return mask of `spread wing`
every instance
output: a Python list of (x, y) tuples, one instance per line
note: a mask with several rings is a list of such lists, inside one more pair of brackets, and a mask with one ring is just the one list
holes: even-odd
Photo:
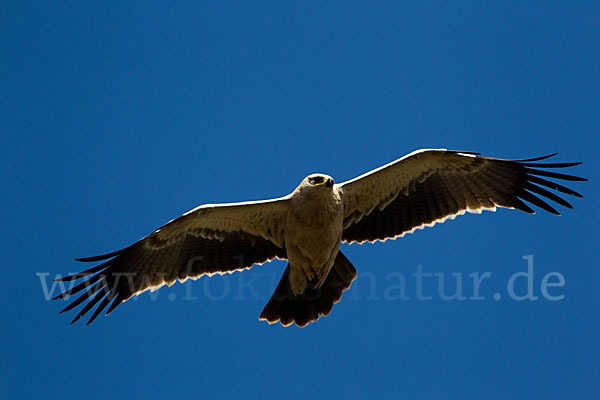
[(546, 170), (550, 168), (562, 168), (575, 166), (582, 163), (535, 163), (556, 154), (524, 160), (507, 160), (485, 157), (478, 153), (441, 150), (418, 150), (389, 164), (342, 184), (344, 211), (344, 229), (342, 239), (347, 242), (358, 242), (383, 240), (400, 236), (468, 212), (479, 213), (483, 210), (494, 210), (498, 207), (519, 209), (528, 213), (535, 213), (524, 201), (554, 214), (561, 215), (542, 198), (549, 199), (565, 207), (572, 208), (571, 204), (546, 188), (578, 197), (583, 197), (573, 190), (546, 178), (570, 181), (583, 181), (587, 179)]
[(75, 317), (73, 323), (99, 303), (89, 320), (88, 325), (110, 304), (106, 314), (134, 295), (149, 290), (155, 290), (166, 284), (170, 286), (177, 280), (183, 282), (189, 278), (196, 279), (202, 275), (221, 274), (250, 268), (253, 264), (262, 263), (275, 258), (286, 259), (283, 231), (287, 207), (287, 197), (265, 201), (201, 206), (173, 220), (127, 248), (100, 256), (77, 259), (77, 261), (89, 262), (104, 261), (100, 264), (83, 272), (58, 279), (64, 281), (84, 280), (54, 298), (58, 299), (81, 292), (83, 293), (60, 312), (68, 311), (82, 303), (88, 302)]

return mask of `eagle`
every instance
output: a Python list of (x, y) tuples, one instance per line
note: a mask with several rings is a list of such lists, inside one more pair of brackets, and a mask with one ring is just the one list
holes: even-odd
[(479, 153), (441, 149), (421, 149), (346, 182), (337, 184), (332, 177), (321, 173), (310, 174), (288, 195), (275, 199), (224, 204), (204, 204), (174, 219), (128, 247), (104, 255), (75, 259), (81, 262), (102, 262), (82, 272), (58, 278), (57, 281), (71, 282), (55, 299), (71, 300), (70, 296), (81, 293), (60, 312), (61, 314), (85, 303), (73, 319), (72, 324), (96, 306), (87, 323), (93, 322), (104, 309), (107, 316), (120, 304), (145, 291), (207, 275), (232, 273), (275, 259), (287, 260), (288, 264), (272, 296), (258, 319), (287, 326), (293, 324), (303, 327), (322, 316), (327, 316), (357, 276), (356, 268), (340, 250), (340, 243), (363, 243), (394, 239), (468, 212), (480, 214), (484, 210), (495, 211), (496, 207), (515, 209), (534, 214), (533, 205), (553, 214), (561, 215), (547, 200), (568, 208), (573, 206), (556, 192), (582, 198), (579, 193), (554, 181), (587, 181), (583, 178), (550, 170), (577, 166), (581, 162), (539, 163), (559, 153), (529, 159), (509, 160), (483, 156)]

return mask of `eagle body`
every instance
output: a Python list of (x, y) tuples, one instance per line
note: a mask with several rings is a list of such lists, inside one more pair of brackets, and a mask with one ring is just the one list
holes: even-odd
[(317, 288), (321, 286), (328, 275), (339, 250), (343, 228), (343, 206), (340, 186), (333, 185), (333, 178), (323, 176), (326, 182), (331, 182), (331, 184), (312, 185), (308, 183), (310, 177), (306, 178), (290, 196), (288, 217), (285, 232), (285, 245), (290, 266), (290, 281), (292, 292), (297, 295), (302, 294), (309, 280)]
[(288, 196), (262, 201), (202, 205), (169, 222), (128, 247), (103, 255), (78, 259), (83, 262), (101, 262), (85, 271), (57, 279), (72, 284), (54, 299), (71, 300), (71, 296), (80, 293), (60, 313), (82, 306), (72, 323), (95, 307), (88, 324), (106, 309), (105, 315), (135, 295), (186, 280), (244, 270), (276, 258), (289, 261), (279, 283), (259, 318), (270, 323), (304, 326), (330, 312), (357, 275), (356, 269), (340, 249), (340, 243), (362, 243), (394, 239), (465, 213), (480, 213), (484, 210), (494, 211), (499, 207), (534, 213), (533, 205), (553, 214), (561, 215), (547, 200), (568, 208), (573, 206), (557, 193), (583, 197), (559, 181), (583, 181), (587, 179), (552, 170), (572, 167), (582, 163), (545, 163), (539, 162), (555, 155), (519, 160), (509, 160), (482, 156), (478, 153), (424, 148), (351, 180), (336, 184), (329, 175), (309, 174)]

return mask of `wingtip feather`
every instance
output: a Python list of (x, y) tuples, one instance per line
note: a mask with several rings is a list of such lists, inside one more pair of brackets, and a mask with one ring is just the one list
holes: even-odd
[(521, 159), (513, 160), (511, 161), (520, 162), (528, 162), (539, 161), (547, 159), (555, 156), (559, 154), (559, 152), (555, 152), (555, 153), (550, 154), (537, 157), (530, 158), (526, 159)]

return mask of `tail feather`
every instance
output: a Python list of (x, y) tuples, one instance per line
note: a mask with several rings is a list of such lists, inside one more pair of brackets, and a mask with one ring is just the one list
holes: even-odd
[(291, 289), (289, 281), (290, 266), (288, 265), (273, 295), (261, 313), (259, 319), (272, 323), (280, 322), (284, 327), (294, 323), (302, 328), (309, 323), (316, 320), (322, 315), (327, 316), (335, 303), (339, 302), (344, 291), (349, 288), (357, 273), (353, 265), (340, 250), (323, 285), (319, 288), (307, 287), (301, 295), (294, 295)]

